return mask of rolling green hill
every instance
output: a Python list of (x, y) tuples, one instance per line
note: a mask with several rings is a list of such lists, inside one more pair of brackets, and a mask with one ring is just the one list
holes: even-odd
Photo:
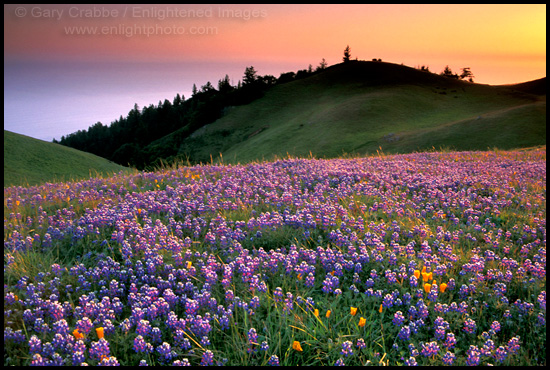
[[(196, 161), (209, 162), (222, 154), (224, 163), (246, 162), (289, 155), (298, 156), (333, 157), (345, 154), (363, 154), (374, 153), (381, 148), (385, 153), (408, 152), (444, 147), (456, 150), (484, 150), (495, 147), (509, 149), (546, 144), (546, 105), (545, 78), (536, 83), (513, 86), (491, 86), (466, 82), (391, 63), (354, 61), (331, 66), (321, 73), (299, 80), (274, 86), (261, 98), (247, 105), (228, 108), (225, 116), (195, 132), (181, 143), (179, 153)], [(160, 147), (177, 137), (176, 132), (149, 145)]]
[(90, 176), (107, 175), (129, 169), (92, 154), (87, 153), (56, 144), (43, 141), (4, 130), (4, 187), (14, 185), (35, 185), (47, 182), (75, 180), (89, 178)]

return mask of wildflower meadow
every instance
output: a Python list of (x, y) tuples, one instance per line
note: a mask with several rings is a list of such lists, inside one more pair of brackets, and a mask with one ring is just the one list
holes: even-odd
[(76, 182), (48, 183), (40, 186), (4, 188), (4, 365), (181, 365), (546, 365), (546, 148), (523, 151), (435, 152), (334, 159), (287, 159), (242, 165), (218, 164), (175, 167)]

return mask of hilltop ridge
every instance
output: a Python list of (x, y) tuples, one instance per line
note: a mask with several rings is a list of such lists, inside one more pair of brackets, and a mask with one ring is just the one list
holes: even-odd
[(408, 152), (443, 147), (461, 150), (483, 150), (493, 147), (508, 149), (545, 144), (546, 97), (545, 79), (507, 86), (492, 86), (463, 81), (455, 75), (449, 77), (402, 65), (379, 61), (350, 61), (319, 69), (285, 73), (278, 77), (257, 75), (253, 67), (246, 67), (243, 85), (231, 86), (227, 76), (218, 82), (217, 90), (210, 82), (195, 91), (186, 101), (177, 94), (172, 103), (166, 99), (157, 106), (151, 105), (140, 110), (135, 105), (126, 118), (122, 117), (108, 126), (98, 123), (88, 129), (69, 135), (61, 140), (62, 144), (92, 152), (116, 162), (141, 169), (181, 160), (191, 163), (208, 162), (220, 157), (235, 162), (259, 160), (285, 155), (331, 157), (347, 154), (368, 154), (381, 149), (388, 152)]
[(392, 63), (353, 61), (329, 67), (323, 72), (301, 80), (275, 86), (263, 97), (245, 106), (236, 107), (223, 117), (183, 140), (179, 147), (179, 154), (206, 162), (220, 153), (224, 161), (243, 162), (287, 155), (332, 157), (344, 154), (363, 154), (375, 152), (381, 148), (384, 152), (408, 152), (443, 147), (461, 150), (485, 150), (492, 147), (508, 149), (545, 144), (546, 100), (529, 92), (529, 83), (519, 86), (493, 86), (471, 83)]

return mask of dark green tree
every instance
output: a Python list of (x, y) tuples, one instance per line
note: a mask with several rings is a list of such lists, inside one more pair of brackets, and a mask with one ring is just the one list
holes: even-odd
[(327, 61), (326, 63), (325, 58), (322, 58), (322, 60), (319, 65), (316, 69), (316, 71), (318, 71), (326, 69), (327, 65)]
[(347, 45), (344, 51), (343, 61), (345, 62), (349, 62), (351, 57), (351, 50), (349, 46), (350, 45)]
[(471, 73), (470, 67), (464, 67), (463, 69), (462, 67), (462, 72), (459, 77), (461, 78), (459, 79), (466, 79), (470, 82), (473, 82), (473, 78), (475, 77), (472, 72)]
[(458, 79), (459, 77), (457, 74), (452, 72), (451, 68), (447, 65), (443, 71), (442, 70), (441, 75), (447, 77), (451, 78), (455, 78)]
[(257, 72), (252, 65), (251, 67), (247, 67), (245, 70), (243, 81), (243, 85), (247, 85), (252, 84), (256, 81), (257, 77)]

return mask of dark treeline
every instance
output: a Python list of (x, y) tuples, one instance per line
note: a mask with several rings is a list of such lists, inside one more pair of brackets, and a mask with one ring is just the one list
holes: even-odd
[[(314, 71), (311, 65), (306, 69), (296, 72), (282, 73), (278, 79), (271, 75), (259, 76), (253, 66), (245, 68), (243, 80), (238, 82), (237, 86), (232, 86), (227, 75), (219, 81), (216, 89), (209, 81), (199, 89), (194, 85), (192, 95), (189, 99), (185, 100), (184, 96), (176, 95), (172, 102), (167, 99), (157, 105), (152, 104), (140, 110), (136, 103), (126, 117), (121, 117), (108, 125), (98, 122), (85, 130), (81, 130), (62, 137), (60, 141), (54, 139), (53, 142), (95, 154), (122, 165), (143, 169), (159, 165), (161, 161), (170, 162), (179, 159), (188, 160), (193, 164), (193, 157), (182, 158), (178, 156), (186, 148), (180, 148), (181, 142), (199, 128), (220, 118), (230, 107), (247, 104), (263, 96), (268, 89), (275, 85), (284, 83), (307, 77), (326, 68), (324, 59)], [(160, 145), (151, 145), (154, 141), (167, 136)]]
[[(227, 75), (219, 81), (216, 89), (209, 81), (199, 89), (194, 85), (191, 98), (187, 99), (177, 94), (171, 103), (167, 98), (156, 106), (152, 104), (140, 110), (136, 103), (126, 117), (121, 117), (108, 126), (98, 122), (86, 130), (81, 130), (62, 137), (58, 143), (54, 138), (53, 142), (95, 154), (125, 166), (129, 165), (140, 170), (158, 166), (161, 162), (170, 163), (176, 160), (182, 160), (196, 163), (197, 159), (182, 146), (183, 141), (198, 129), (222, 117), (231, 107), (250, 103), (264, 95), (272, 86), (301, 79), (322, 71), (328, 67), (324, 57), (315, 70), (310, 64), (308, 68), (297, 72), (281, 73), (278, 79), (271, 75), (259, 76), (253, 66), (245, 68), (243, 80), (238, 82), (237, 86), (232, 86)], [(469, 68), (463, 68), (460, 77), (447, 66), (439, 75), (459, 79), (467, 79), (472, 82), (474, 77)], [(351, 59), (351, 49), (347, 45), (343, 58), (344, 64), (356, 61)], [(421, 70), (430, 72), (428, 67), (422, 66)], [(381, 59), (372, 59), (376, 62), (381, 62)]]

